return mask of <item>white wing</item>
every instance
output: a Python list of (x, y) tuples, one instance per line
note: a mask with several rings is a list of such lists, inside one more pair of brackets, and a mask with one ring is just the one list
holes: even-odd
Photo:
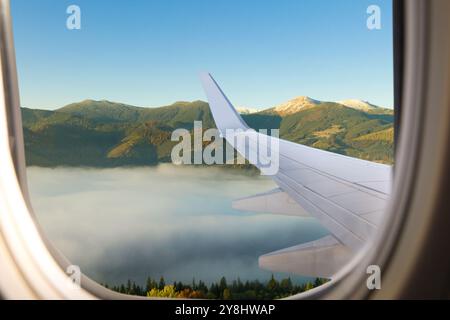
[[(287, 195), (299, 205), (298, 216), (303, 216), (305, 211), (317, 219), (332, 233), (334, 240), (330, 242), (329, 238), (272, 253), (260, 258), (260, 265), (277, 271), (281, 268), (274, 268), (274, 257), (279, 256), (283, 266), (288, 259), (299, 274), (311, 274), (311, 269), (317, 269), (317, 274), (330, 275), (342, 265), (341, 260), (336, 258), (336, 252), (351, 252), (361, 248), (364, 244), (376, 231), (381, 221), (389, 196), (391, 185), (391, 166), (375, 163), (320, 150), (279, 139), (279, 170), (272, 177), (283, 193)], [(233, 136), (226, 133), (228, 129), (249, 130), (247, 125), (224, 94), (210, 74), (201, 74), (201, 80), (206, 93), (215, 122), (220, 132), (231, 144), (236, 145), (234, 139), (242, 133), (237, 133)], [(249, 151), (255, 144), (265, 140), (276, 139), (254, 132), (246, 134), (247, 139), (245, 145), (238, 145), (234, 147), (241, 155), (248, 158)], [(262, 207), (276, 207), (275, 213), (292, 214), (293, 207), (289, 204), (284, 211), (281, 204), (267, 204), (275, 199), (273, 192), (266, 195), (259, 195), (254, 200), (263, 202)], [(316, 267), (304, 263), (305, 253), (316, 257), (320, 252), (320, 261), (336, 267), (324, 268), (328, 272), (322, 272)], [(248, 199), (238, 201), (236, 207), (250, 210), (255, 208), (255, 202)], [(249, 160), (261, 169), (259, 162)], [(290, 201), (283, 200), (286, 204)]]

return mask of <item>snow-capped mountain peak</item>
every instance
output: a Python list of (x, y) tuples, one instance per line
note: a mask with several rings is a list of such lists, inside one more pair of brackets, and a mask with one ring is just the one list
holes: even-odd
[(312, 98), (305, 96), (301, 96), (296, 98), (295, 98), (285, 103), (279, 105), (274, 108), (274, 111), (280, 114), (284, 115), (293, 114), (300, 111), (304, 109), (313, 107), (321, 103), (320, 101), (312, 99)]
[(368, 111), (373, 110), (378, 108), (378, 107), (366, 101), (355, 99), (350, 99), (348, 100), (347, 100), (340, 101), (336, 102), (347, 107), (355, 109), (364, 111)]
[(236, 110), (239, 112), (237, 113), (244, 114), (253, 114), (259, 112), (259, 110), (255, 108), (242, 107), (238, 107)]

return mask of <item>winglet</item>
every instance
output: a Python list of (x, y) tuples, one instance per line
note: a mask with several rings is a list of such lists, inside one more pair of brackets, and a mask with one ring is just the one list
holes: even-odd
[(247, 130), (248, 126), (225, 95), (213, 77), (208, 73), (201, 73), (200, 78), (210, 106), (216, 125), (222, 135), (225, 134), (227, 129), (232, 129), (236, 130), (238, 129)]

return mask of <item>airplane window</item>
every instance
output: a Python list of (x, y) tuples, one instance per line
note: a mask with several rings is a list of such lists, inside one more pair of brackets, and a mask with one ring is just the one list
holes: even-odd
[(224, 299), (278, 299), (304, 292), (328, 282), (379, 231), (390, 192), (394, 147), (392, 0), (325, 0), (239, 1), (235, 0), (151, 1), (15, 1), (11, 2), (19, 81), (28, 183), (33, 210), (48, 239), (84, 274), (112, 290), (126, 294), (153, 297)]

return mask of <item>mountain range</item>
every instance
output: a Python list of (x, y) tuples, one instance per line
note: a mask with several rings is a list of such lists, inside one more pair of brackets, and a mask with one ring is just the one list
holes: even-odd
[[(22, 108), (22, 116), (24, 132), (27, 165), (54, 167), (55, 166), (79, 166), (102, 167), (155, 165), (164, 162), (170, 162), (171, 148), (177, 143), (171, 141), (171, 135), (174, 129), (181, 128), (192, 130), (194, 121), (203, 121), (203, 129), (214, 128), (215, 124), (207, 103), (202, 101), (186, 102), (177, 102), (171, 105), (157, 108), (145, 108), (107, 101), (86, 100), (81, 102), (74, 103), (53, 111)], [(338, 102), (325, 102), (305, 97), (299, 97), (285, 103), (260, 111), (251, 108), (239, 109), (245, 121), (254, 129), (279, 129), (281, 138), (313, 147), (368, 160), (391, 164), (393, 160), (393, 125), (394, 115), (392, 110), (376, 106), (367, 102), (356, 100), (349, 100)]]

